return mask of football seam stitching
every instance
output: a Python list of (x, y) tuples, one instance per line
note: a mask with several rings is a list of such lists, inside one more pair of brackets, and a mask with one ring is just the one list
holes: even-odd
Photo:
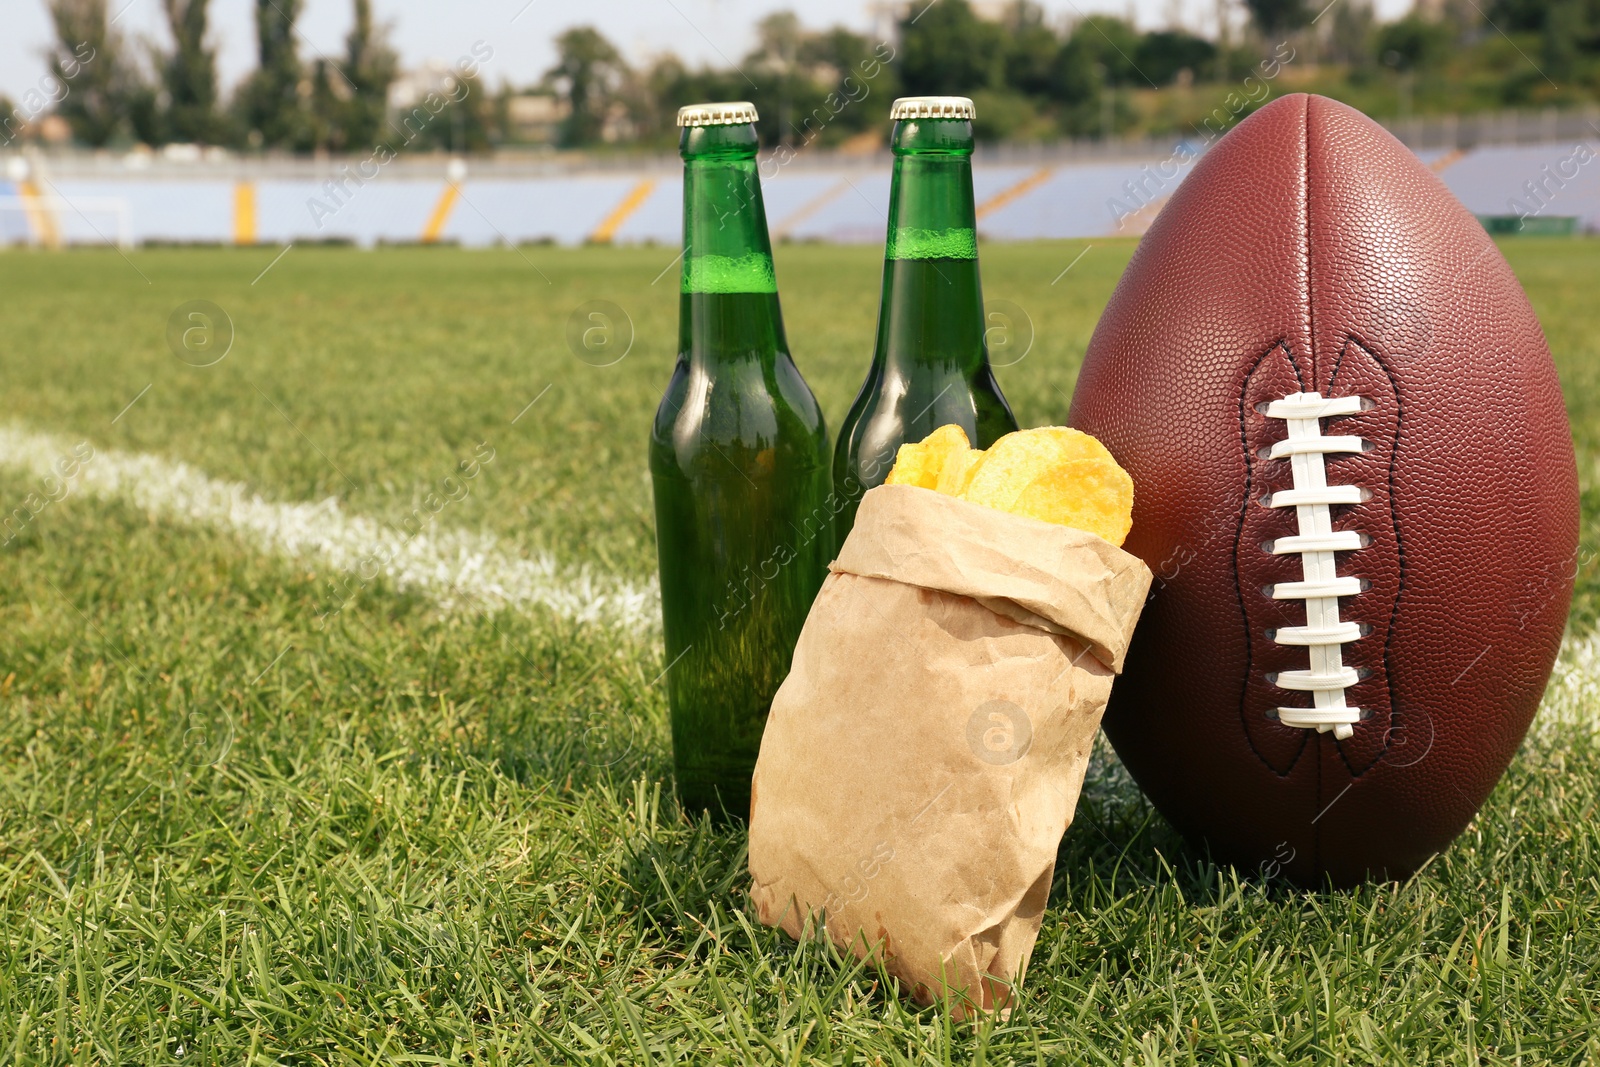
[[(1340, 742), (1335, 741), (1335, 749), (1352, 778), (1358, 780), (1379, 761), (1388, 750), (1389, 741), (1386, 735), (1383, 747), (1370, 763), (1359, 771), (1352, 765)], [(1353, 337), (1347, 337), (1346, 344), (1341, 347), (1328, 381), (1329, 393), (1333, 393), (1344, 357), (1349, 350), (1350, 344), (1357, 343)], [(1393, 615), (1391, 612), (1390, 631), (1386, 631), (1385, 640), (1385, 663), (1387, 663), (1387, 644), (1393, 623)], [(1390, 704), (1390, 719), (1392, 728), (1393, 716), (1393, 703), (1391, 695)], [(1377, 357), (1365, 346), (1361, 346), (1375, 361)], [(1392, 466), (1390, 473), (1391, 485), (1391, 496), (1390, 500), (1392, 509)], [(1396, 542), (1398, 545), (1398, 530), (1396, 525)], [(1397, 402), (1397, 429), (1398, 427), (1398, 400)], [(1395, 384), (1390, 376), (1391, 386)]]
[[(1384, 644), (1383, 661), (1388, 696), (1390, 721), (1382, 748), (1368, 765), (1359, 772), (1352, 766), (1340, 743), (1334, 742), (1341, 761), (1354, 779), (1359, 780), (1381, 762), (1391, 747), (1396, 720), (1401, 718), (1395, 696), (1392, 667), (1392, 652), (1396, 621), (1405, 586), (1406, 565), (1403, 544), (1401, 540), (1395, 491), (1395, 479), (1404, 408), (1397, 379), (1376, 351), (1352, 335), (1348, 337), (1335, 364), (1335, 375), (1350, 344), (1358, 345), (1373, 361), (1388, 379), (1396, 400), (1396, 416), (1387, 475), (1391, 526), (1395, 541), (1399, 576), (1394, 602), (1391, 610)], [(1330, 390), (1334, 381), (1330, 376)]]
[(1254, 471), (1246, 422), (1247, 398), (1252, 378), (1265, 360), (1276, 351), (1282, 351), (1300, 387), (1304, 389), (1304, 379), (1286, 341), (1281, 338), (1268, 346), (1249, 368), (1244, 377), (1239, 396), (1239, 429), (1245, 469), (1245, 490), (1238, 521), (1233, 556), (1235, 571), (1234, 590), (1244, 624), (1246, 644), (1246, 669), (1243, 675), (1239, 705), (1240, 723), (1248, 746), (1252, 752), (1269, 771), (1280, 779), (1288, 779), (1303, 756), (1311, 737), (1302, 735), (1300, 746), (1288, 762), (1286, 770), (1279, 772), (1255, 744), (1249, 729), (1247, 702), (1254, 657), (1254, 643), (1249, 621), (1250, 617), (1243, 598), (1239, 560), (1243, 544), (1243, 534), (1251, 498)]

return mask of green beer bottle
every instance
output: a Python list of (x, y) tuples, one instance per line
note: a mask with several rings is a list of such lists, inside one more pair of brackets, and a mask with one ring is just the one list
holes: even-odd
[(886, 479), (901, 443), (918, 441), (941, 425), (961, 424), (974, 447), (985, 448), (1018, 425), (992, 374), (988, 357), (976, 242), (976, 216), (971, 172), (973, 104), (965, 97), (915, 97), (896, 100), (891, 109), (893, 165), (882, 290), (875, 349), (870, 370), (839, 431), (833, 463), (833, 484), (841, 503), (835, 523), (839, 545), (852, 527), (860, 496)]
[(748, 812), (751, 777), (769, 704), (789, 670), (795, 642), (833, 554), (827, 432), (819, 406), (788, 353), (757, 169), (756, 109), (748, 103), (702, 105), (680, 109), (684, 217), (678, 360), (651, 429), (650, 462), (655, 501), (668, 694), (679, 797), (686, 808), (742, 817)]

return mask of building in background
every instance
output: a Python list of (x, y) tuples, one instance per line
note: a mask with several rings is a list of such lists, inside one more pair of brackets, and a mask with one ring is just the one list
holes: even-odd
[(506, 103), (506, 135), (509, 142), (526, 144), (547, 145), (556, 143), (561, 125), (572, 112), (567, 101), (551, 93), (527, 93), (508, 96)]

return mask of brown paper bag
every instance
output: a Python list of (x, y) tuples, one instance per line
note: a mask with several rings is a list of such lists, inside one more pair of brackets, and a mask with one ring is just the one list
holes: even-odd
[(754, 774), (749, 827), (749, 864), (758, 919), (798, 937), (821, 914), (833, 941), (862, 957), (875, 952), (920, 1002), (950, 997), (956, 1010), (1003, 1006), (1025, 967), (1038, 932), (1060, 839), (1071, 821), (1100, 719), (1152, 577), (1141, 561), (1096, 536), (909, 486), (889, 484), (865, 494), (854, 527), (806, 619), (789, 674), (773, 701)]

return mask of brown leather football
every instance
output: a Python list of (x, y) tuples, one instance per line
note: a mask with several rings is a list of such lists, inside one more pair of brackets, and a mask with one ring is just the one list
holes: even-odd
[(1311, 885), (1407, 876), (1462, 831), (1503, 773), (1533, 718), (1561, 640), (1570, 600), (1579, 531), (1575, 459), (1561, 391), (1542, 331), (1515, 277), (1482, 227), (1411, 152), (1359, 112), (1321, 96), (1284, 96), (1245, 120), (1199, 161), (1143, 238), (1089, 344), (1069, 422), (1101, 439), (1135, 480), (1134, 521), (1126, 547), (1153, 568), (1156, 580), (1104, 723), (1124, 764), (1166, 818), (1218, 859)]

